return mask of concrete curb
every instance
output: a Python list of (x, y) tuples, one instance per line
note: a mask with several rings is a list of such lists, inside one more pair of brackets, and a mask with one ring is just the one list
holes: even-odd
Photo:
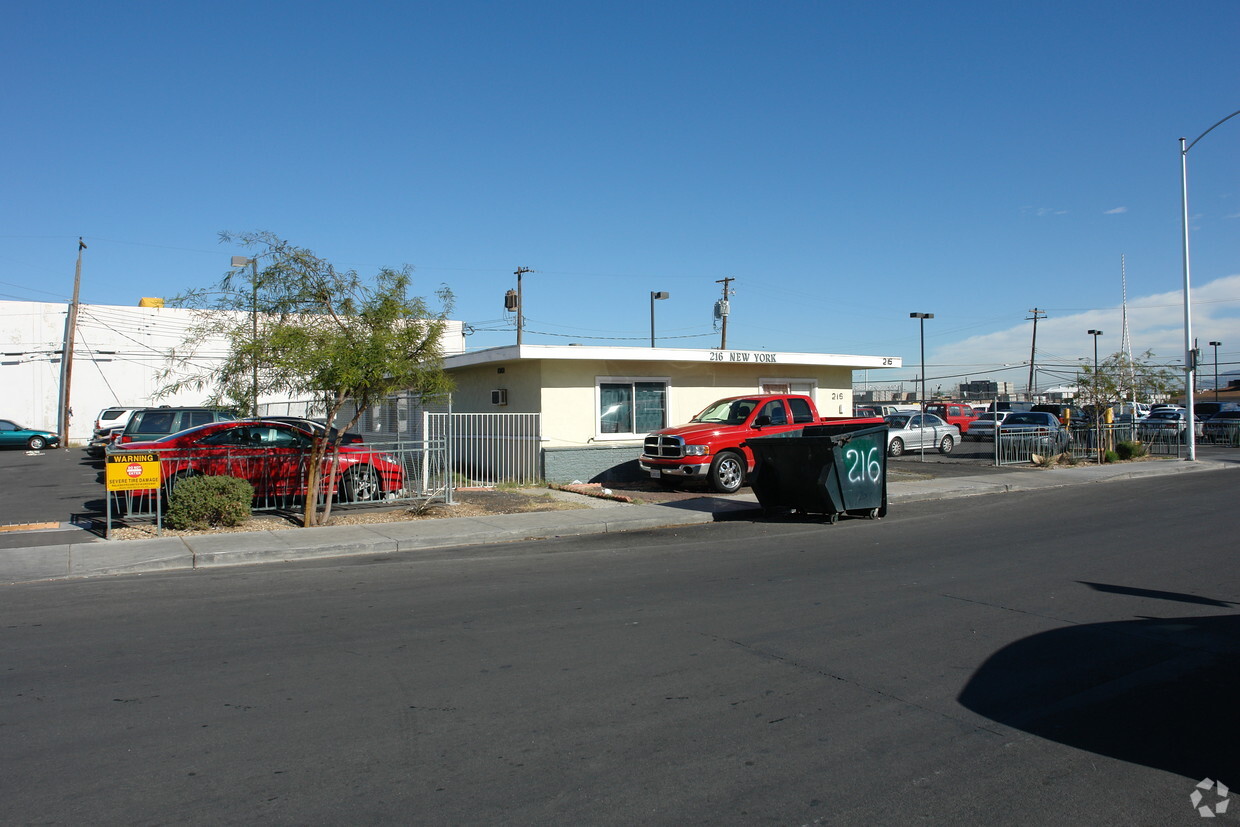
[[(572, 511), (532, 512), (498, 516), (453, 518), (356, 526), (334, 526), (306, 529), (155, 538), (147, 540), (78, 543), (0, 550), (0, 584), (162, 571), (188, 570), (364, 555), (379, 555), (495, 543), (530, 541), (559, 537), (632, 531), (711, 523), (724, 514), (751, 511), (759, 506), (751, 492), (729, 497), (708, 496), (657, 505), (628, 505)], [(1240, 467), (1235, 463), (1199, 459), (1196, 463), (1163, 461), (1117, 466), (1091, 466), (890, 483), (888, 491), (889, 504), (1053, 489), (1062, 487)]]

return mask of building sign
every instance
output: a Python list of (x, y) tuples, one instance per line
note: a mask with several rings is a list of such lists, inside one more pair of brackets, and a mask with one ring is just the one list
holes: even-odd
[(158, 488), (161, 482), (161, 464), (156, 453), (131, 452), (111, 454), (107, 456), (106, 471), (106, 490), (111, 491), (148, 490)]
[(750, 363), (760, 364), (765, 363), (778, 363), (777, 354), (768, 352), (719, 350), (710, 350), (708, 362)]

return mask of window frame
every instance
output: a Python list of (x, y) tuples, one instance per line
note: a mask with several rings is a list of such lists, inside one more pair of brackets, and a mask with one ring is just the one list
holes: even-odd
[[(663, 388), (663, 427), (668, 427), (670, 422), (670, 394), (672, 387), (670, 376), (596, 376), (594, 386), (593, 424), (594, 430), (594, 441), (599, 442), (611, 442), (630, 441), (643, 439), (650, 431), (634, 432), (606, 433), (601, 431), (602, 399), (602, 384), (629, 384), (634, 400), (636, 396), (636, 384), (641, 383), (661, 384)], [(635, 416), (632, 424), (636, 425)]]

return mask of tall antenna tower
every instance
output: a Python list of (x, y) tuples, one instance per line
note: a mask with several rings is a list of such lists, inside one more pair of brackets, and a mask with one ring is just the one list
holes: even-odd
[(1125, 256), (1121, 254), (1122, 307), (1122, 335), (1121, 348), (1131, 362), (1132, 355), (1127, 314), (1126, 271)]
[(1122, 336), (1121, 349), (1125, 355), (1130, 374), (1130, 390), (1132, 407), (1131, 411), (1132, 421), (1136, 422), (1136, 387), (1135, 364), (1133, 360), (1127, 313), (1126, 274), (1126, 267), (1125, 256), (1121, 253), (1122, 312)]

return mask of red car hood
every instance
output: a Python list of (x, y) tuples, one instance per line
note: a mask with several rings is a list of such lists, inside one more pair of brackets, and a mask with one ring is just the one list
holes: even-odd
[(652, 435), (669, 436), (678, 436), (683, 438), (688, 442), (693, 437), (716, 435), (723, 433), (725, 429), (734, 429), (740, 426), (727, 426), (716, 423), (692, 423), (686, 425), (662, 429), (651, 433)]

